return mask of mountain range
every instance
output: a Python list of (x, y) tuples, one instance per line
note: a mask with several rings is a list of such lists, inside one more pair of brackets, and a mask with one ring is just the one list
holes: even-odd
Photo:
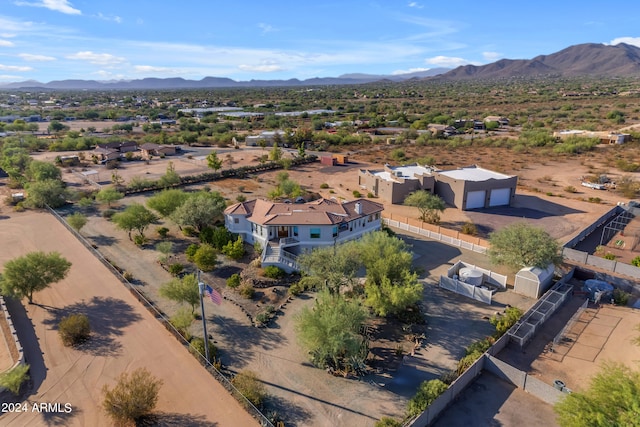
[(398, 82), (416, 79), (423, 81), (433, 80), (437, 81), (478, 80), (491, 80), (518, 77), (575, 77), (579, 76), (614, 77), (640, 76), (640, 47), (622, 43), (615, 45), (586, 43), (568, 47), (553, 54), (536, 56), (532, 59), (503, 59), (482, 66), (466, 65), (453, 69), (437, 68), (419, 72), (395, 75), (347, 74), (336, 77), (329, 77), (306, 79), (237, 81), (222, 77), (206, 77), (200, 80), (190, 80), (178, 77), (170, 78), (148, 78), (132, 80), (107, 81), (85, 80), (62, 80), (43, 83), (31, 80), (4, 84), (0, 84), (0, 89), (101, 90), (140, 89), (152, 90), (169, 89), (187, 89), (208, 88), (302, 86), (362, 84), (383, 81)]

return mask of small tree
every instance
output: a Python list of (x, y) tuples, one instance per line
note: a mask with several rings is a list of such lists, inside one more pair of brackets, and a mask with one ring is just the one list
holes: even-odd
[(563, 260), (560, 251), (560, 245), (543, 229), (534, 227), (525, 223), (516, 223), (507, 226), (498, 231), (491, 233), (489, 237), (490, 243), (489, 255), (492, 262), (496, 264), (505, 265), (516, 270), (525, 267), (533, 267), (546, 268), (551, 264), (558, 264)]
[(175, 170), (174, 163), (170, 161), (167, 166), (166, 173), (162, 176), (160, 178), (158, 182), (160, 186), (165, 188), (179, 184), (181, 181), (179, 174)]
[(438, 224), (440, 220), (440, 216), (439, 213), (444, 211), (446, 207), (445, 202), (438, 196), (424, 190), (419, 190), (411, 193), (405, 198), (404, 205), (411, 206), (418, 208), (420, 215), (420, 219), (425, 222), (432, 224)]
[(589, 387), (583, 392), (573, 392), (565, 396), (560, 402), (555, 405), (554, 409), (558, 416), (558, 422), (561, 427), (602, 426), (638, 426), (640, 417), (640, 372), (633, 371), (624, 365), (615, 363), (604, 363), (600, 372), (593, 377)]
[(129, 239), (131, 240), (131, 232), (135, 229), (138, 233), (138, 235), (144, 238), (144, 232), (149, 225), (157, 221), (156, 215), (140, 204), (136, 203), (130, 205), (122, 212), (117, 213), (111, 218), (118, 228), (122, 229), (128, 232)]
[(221, 169), (223, 162), (222, 160), (218, 158), (216, 151), (212, 151), (206, 158), (208, 167), (214, 170), (214, 172), (220, 169)]
[(67, 218), (67, 220), (68, 224), (75, 230), (78, 232), (85, 226), (88, 220), (87, 219), (86, 215), (83, 214), (79, 212), (77, 212), (70, 215)]
[(102, 390), (104, 396), (103, 407), (108, 415), (118, 424), (123, 424), (140, 421), (144, 417), (150, 415), (157, 403), (159, 391), (162, 381), (152, 376), (150, 372), (144, 368), (138, 368), (130, 374), (125, 372), (120, 375), (115, 386), (111, 389), (105, 385)]
[(489, 322), (496, 327), (496, 333), (499, 337), (503, 335), (519, 320), (523, 313), (522, 310), (517, 307), (508, 307), (503, 315), (499, 314), (493, 315)]
[(189, 194), (179, 189), (167, 189), (155, 194), (147, 200), (147, 206), (157, 212), (163, 217), (168, 217), (189, 198)]
[(421, 384), (415, 396), (411, 398), (408, 404), (407, 411), (409, 416), (416, 416), (420, 414), (439, 396), (446, 391), (448, 387), (445, 383), (438, 379), (432, 379), (434, 380), (425, 381)]
[(190, 312), (188, 308), (184, 307), (180, 307), (176, 312), (170, 319), (169, 321), (178, 331), (184, 338), (188, 340), (191, 338), (191, 334), (189, 332), (189, 328), (193, 322), (194, 318), (193, 310)]
[(118, 191), (112, 187), (108, 187), (100, 190), (96, 195), (96, 200), (102, 203), (107, 203), (108, 207), (111, 207), (112, 203), (123, 198), (124, 194)]
[(195, 312), (196, 307), (200, 302), (200, 297), (198, 283), (195, 274), (185, 275), (182, 279), (175, 278), (161, 286), (159, 290), (160, 295), (176, 302), (189, 304), (191, 307), (192, 316)]
[(91, 332), (89, 318), (83, 314), (72, 314), (61, 319), (58, 326), (58, 332), (65, 346), (75, 346), (80, 344), (89, 339)]
[(243, 257), (245, 253), (244, 244), (242, 237), (238, 235), (238, 238), (233, 242), (229, 242), (222, 248), (221, 252), (225, 255), (232, 259), (237, 260)]
[(255, 372), (248, 370), (242, 370), (232, 379), (232, 383), (244, 397), (256, 407), (260, 408), (264, 402), (267, 396), (266, 388), (263, 383), (259, 380), (257, 375)]
[(208, 244), (202, 244), (197, 250), (194, 255), (194, 261), (197, 267), (202, 271), (206, 272), (211, 271), (215, 268), (217, 261), (217, 253), (216, 249), (212, 246)]
[(0, 387), (3, 387), (7, 389), (12, 393), (17, 396), (19, 395), (21, 386), (25, 381), (29, 380), (28, 372), (31, 366), (27, 364), (20, 364), (6, 373), (0, 374)]
[(38, 208), (42, 208), (48, 205), (52, 208), (56, 208), (64, 205), (68, 196), (68, 192), (61, 180), (47, 179), (46, 180), (33, 182), (28, 184), (27, 191), (28, 195), (27, 200), (27, 204), (32, 207)]
[(47, 254), (43, 252), (32, 252), (25, 255), (6, 262), (4, 266), (4, 273), (0, 275), (0, 283), (3, 295), (8, 296), (16, 296), (20, 298), (27, 297), (30, 304), (33, 302), (33, 293), (47, 288), (50, 284), (55, 283), (65, 278), (72, 264), (56, 252), (51, 252)]

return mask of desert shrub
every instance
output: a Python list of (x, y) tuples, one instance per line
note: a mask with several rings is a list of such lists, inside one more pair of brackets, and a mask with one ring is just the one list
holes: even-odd
[(188, 246), (185, 252), (186, 257), (189, 262), (194, 262), (194, 257), (197, 251), (200, 247), (200, 245), (195, 243)]
[(475, 224), (471, 222), (467, 222), (462, 225), (461, 230), (462, 233), (467, 235), (471, 235), (472, 236), (477, 234), (477, 228)]
[(142, 235), (135, 235), (133, 239), (134, 243), (138, 246), (142, 246), (148, 242), (146, 241), (148, 241), (146, 237)]
[(630, 294), (622, 289), (616, 288), (613, 292), (613, 300), (615, 305), (622, 306), (626, 306), (628, 303), (630, 298)]
[(320, 186), (321, 189), (328, 189), (329, 187), (330, 186), (326, 183), (322, 183)]
[(362, 196), (362, 194), (357, 190), (353, 190), (353, 192), (352, 193), (355, 198), (361, 198)]
[(592, 203), (599, 204), (601, 203), (601, 199), (598, 197), (589, 197), (588, 200), (588, 202)]
[(236, 196), (236, 201), (239, 203), (245, 202), (248, 199), (242, 194), (240, 194)]
[(65, 346), (74, 346), (82, 343), (89, 339), (91, 331), (89, 320), (87, 316), (83, 314), (72, 314), (63, 318), (62, 318), (58, 325), (58, 332)]
[(284, 277), (286, 273), (285, 272), (285, 271), (280, 268), (276, 266), (268, 266), (264, 268), (263, 273), (264, 276), (269, 278), (276, 279), (280, 279)]
[(111, 209), (107, 209), (102, 212), (102, 217), (106, 219), (111, 219), (116, 212), (115, 210)]
[(612, 252), (607, 252), (603, 257), (604, 259), (611, 260), (615, 260), (616, 258), (615, 254), (611, 253)]
[(240, 286), (241, 282), (241, 279), (239, 274), (238, 273), (234, 273), (226, 280), (226, 284), (228, 288), (234, 289)]
[(261, 312), (257, 314), (255, 320), (257, 323), (264, 324), (268, 322), (271, 317), (269, 313), (265, 312)]
[(477, 341), (469, 345), (465, 350), (465, 355), (468, 355), (477, 352), (483, 353), (487, 351), (491, 346), (493, 344), (494, 340), (487, 338), (486, 339), (479, 341)]
[(387, 417), (383, 417), (375, 423), (374, 427), (400, 427), (402, 426), (402, 422), (393, 418)]
[(290, 286), (288, 291), (290, 295), (295, 296), (299, 295), (301, 293), (305, 290), (304, 286), (300, 282), (296, 282)]
[(102, 390), (104, 395), (103, 406), (108, 416), (111, 417), (116, 424), (127, 424), (136, 423), (153, 411), (158, 399), (159, 390), (163, 382), (155, 377), (145, 368), (138, 368), (130, 374), (125, 372), (120, 375), (116, 384), (112, 389), (105, 385)]
[(133, 281), (134, 279), (134, 277), (132, 273), (128, 271), (125, 271), (123, 274), (123, 278), (129, 282)]
[(208, 244), (202, 244), (197, 250), (193, 257), (194, 262), (199, 269), (204, 272), (211, 271), (215, 268), (217, 261), (217, 253), (216, 249), (212, 246)]
[(241, 285), (240, 285), (238, 289), (239, 292), (241, 296), (248, 299), (252, 299), (255, 293), (255, 289), (253, 287), (250, 283), (245, 283)]
[(25, 381), (29, 380), (28, 372), (30, 367), (28, 364), (21, 364), (7, 372), (0, 374), (0, 386), (5, 388), (15, 395), (19, 395), (20, 390), (21, 386)]
[(176, 263), (169, 265), (169, 266), (168, 270), (172, 276), (178, 276), (184, 269), (184, 265), (183, 265), (180, 263)]
[(420, 414), (439, 396), (445, 391), (446, 391), (448, 387), (445, 383), (438, 379), (433, 379), (435, 380), (424, 381), (420, 386), (415, 396), (411, 398), (408, 404), (407, 411), (409, 416), (416, 416)]
[[(201, 354), (202, 356), (206, 356), (205, 352), (205, 348), (204, 339), (199, 337), (196, 337), (191, 340), (189, 347), (190, 352), (195, 355)], [(209, 352), (210, 359), (214, 359), (217, 354), (217, 349), (212, 341), (213, 340), (208, 340)]]
[(159, 236), (163, 238), (166, 238), (168, 234), (169, 230), (167, 227), (158, 227), (156, 230)]
[(182, 228), (182, 232), (185, 237), (192, 237), (196, 235), (197, 234), (195, 228), (191, 226), (185, 226)]
[(171, 317), (169, 321), (173, 327), (177, 329), (184, 338), (188, 340), (191, 338), (191, 334), (188, 331), (188, 329), (191, 325), (194, 319), (194, 317), (191, 311), (188, 307), (180, 307), (175, 314)]
[(457, 373), (455, 370), (451, 370), (446, 372), (442, 374), (441, 375), (439, 379), (446, 384), (449, 385), (455, 381), (458, 377)]
[(490, 319), (490, 323), (496, 327), (496, 335), (501, 336), (505, 333), (519, 320), (523, 313), (522, 310), (516, 307), (507, 307), (504, 314), (496, 314)]
[(456, 370), (456, 374), (459, 376), (463, 374), (470, 367), (483, 355), (483, 352), (475, 351), (475, 352), (468, 354), (459, 360), (457, 366)]
[(638, 256), (631, 260), (631, 264), (637, 267), (640, 267), (640, 256)]
[(260, 408), (266, 399), (267, 395), (266, 389), (262, 382), (258, 379), (257, 374), (249, 370), (242, 370), (233, 378), (231, 382), (238, 391), (250, 402), (256, 407)]
[(566, 186), (564, 189), (565, 192), (570, 193), (577, 193), (577, 189), (573, 186)]

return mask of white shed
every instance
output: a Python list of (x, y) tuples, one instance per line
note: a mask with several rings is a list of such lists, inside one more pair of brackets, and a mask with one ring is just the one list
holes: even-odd
[(522, 269), (516, 274), (514, 288), (514, 292), (533, 298), (539, 298), (545, 291), (551, 287), (553, 280), (555, 267), (551, 263), (545, 270), (538, 267), (527, 267)]

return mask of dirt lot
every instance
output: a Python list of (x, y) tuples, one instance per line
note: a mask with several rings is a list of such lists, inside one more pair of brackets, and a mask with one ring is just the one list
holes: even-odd
[[(30, 251), (58, 251), (72, 263), (70, 274), (66, 279), (35, 295), (33, 305), (11, 304), (11, 313), (30, 367), (31, 383), (25, 397), (30, 409), (33, 403), (71, 403), (71, 413), (5, 413), (0, 418), (0, 424), (7, 426), (63, 425), (98, 426), (111, 424), (101, 410), (101, 389), (104, 384), (112, 385), (119, 373), (144, 366), (163, 381), (157, 408), (160, 425), (232, 426), (257, 424), (244, 410), (154, 318), (106, 268), (92, 255), (61, 225), (51, 215), (30, 211), (1, 219), (0, 238), (4, 243), (0, 248), (0, 263)], [(57, 324), (61, 317), (73, 312), (82, 312), (89, 316), (94, 335), (87, 345), (77, 349), (65, 348), (57, 335)], [(16, 401), (13, 397), (4, 394), (3, 401)]]

